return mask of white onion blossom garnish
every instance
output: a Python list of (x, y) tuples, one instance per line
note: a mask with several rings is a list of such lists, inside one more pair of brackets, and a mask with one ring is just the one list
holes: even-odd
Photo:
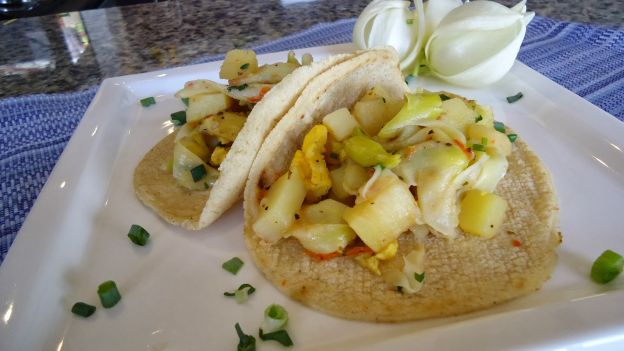
[(414, 0), (414, 10), (410, 9), (409, 1), (383, 0), (374, 0), (364, 10), (356, 22), (353, 35), (354, 44), (361, 49), (391, 45), (398, 51), (401, 62), (401, 69), (405, 72), (417, 72), (422, 58), (432, 74), (452, 84), (471, 87), (484, 86), (495, 82), (504, 76), (511, 68), (518, 54), (528, 24), (534, 16), (534, 12), (526, 12), (526, 0), (522, 1), (511, 9), (492, 1), (475, 1), (462, 4), (460, 0), (430, 0), (423, 4), (422, 0)]

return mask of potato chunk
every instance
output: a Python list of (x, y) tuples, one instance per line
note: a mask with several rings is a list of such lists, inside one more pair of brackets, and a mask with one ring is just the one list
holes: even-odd
[(347, 206), (333, 199), (326, 199), (316, 204), (305, 206), (301, 211), (303, 219), (308, 222), (318, 224), (345, 224), (344, 220), (342, 219), (342, 215)]
[(224, 94), (220, 93), (211, 93), (207, 94), (200, 94), (194, 95), (189, 98), (188, 107), (186, 113), (186, 117), (187, 123), (197, 121), (207, 116), (212, 115), (227, 109), (232, 105), (232, 99)]
[(322, 254), (327, 254), (337, 252), (342, 252), (349, 243), (357, 237), (355, 233), (347, 224), (313, 224), (309, 225), (297, 226), (290, 234), (298, 239), (304, 248), (315, 253)]
[(323, 123), (334, 137), (337, 141), (341, 141), (351, 136), (355, 128), (359, 127), (359, 124), (351, 114), (346, 108), (342, 108), (329, 114), (323, 118)]
[(461, 204), (461, 211), (459, 217), (459, 225), (462, 230), (468, 233), (485, 238), (490, 238), (497, 233), (504, 221), (507, 208), (507, 202), (502, 198), (495, 194), (478, 190), (468, 190), (465, 194)]
[(219, 73), (220, 78), (229, 80), (237, 78), (244, 75), (249, 72), (254, 72), (258, 70), (258, 63), (256, 55), (253, 50), (247, 50), (235, 49), (227, 52)]
[(203, 120), (199, 128), (201, 132), (217, 137), (222, 144), (229, 144), (235, 140), (239, 132), (243, 127), (246, 121), (245, 114), (232, 112), (221, 112), (217, 114), (209, 116)]

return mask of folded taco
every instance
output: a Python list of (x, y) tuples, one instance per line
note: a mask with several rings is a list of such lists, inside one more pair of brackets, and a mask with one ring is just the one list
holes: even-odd
[(501, 123), (494, 121), (491, 110), (471, 100), (446, 92), (408, 91), (399, 69), (396, 54), (390, 49), (366, 51), (332, 67), (311, 81), (293, 106), (266, 138), (252, 166), (244, 192), (245, 240), (256, 264), (269, 280), (283, 292), (311, 307), (342, 318), (382, 322), (395, 322), (464, 313), (488, 307), (536, 291), (548, 279), (556, 263), (556, 248), (561, 240), (558, 224), (558, 205), (550, 175), (538, 158), (517, 135)]
[(289, 109), (312, 78), (334, 65), (347, 59), (353, 55), (337, 55), (323, 61), (313, 63), (310, 55), (303, 55), (301, 64), (295, 57), (293, 53), (289, 53), (287, 61), (259, 66), (254, 52), (250, 50), (232, 50), (227, 54), (220, 71), (220, 77), (229, 81), (227, 85), (207, 80), (198, 80), (187, 82), (182, 90), (176, 92), (176, 97), (181, 98), (187, 106), (186, 110), (172, 114), (172, 122), (178, 126), (175, 132), (167, 136), (151, 149), (137, 166), (134, 173), (134, 187), (137, 197), (166, 221), (193, 230), (201, 229), (210, 224), (234, 204), (240, 196), (253, 160), (264, 138), (277, 122)]

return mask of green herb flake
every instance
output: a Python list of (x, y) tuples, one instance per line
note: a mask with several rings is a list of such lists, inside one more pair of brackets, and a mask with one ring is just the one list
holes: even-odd
[(603, 284), (608, 283), (614, 279), (623, 271), (624, 265), (624, 257), (611, 250), (605, 250), (594, 262), (591, 269), (591, 277), (596, 283)]
[(482, 137), (481, 143), (483, 146), (487, 146), (488, 142), (488, 139), (486, 137)]
[(449, 100), (450, 98), (450, 97), (444, 94), (439, 94), (441, 100), (444, 101)]
[(279, 330), (274, 332), (268, 333), (263, 333), (262, 329), (259, 329), (259, 336), (261, 340), (265, 341), (269, 340), (273, 340), (278, 342), (283, 346), (290, 347), (288, 346), (293, 346), (293, 343), (291, 338), (286, 330)]
[(480, 115), (475, 118), (475, 123), (477, 123), (481, 121), (482, 119), (483, 121), (483, 117)]
[(110, 308), (116, 305), (121, 299), (121, 295), (118, 290), (115, 282), (111, 280), (112, 281), (107, 281), (99, 285), (97, 292), (102, 304), (104, 308)]
[(486, 147), (484, 145), (480, 144), (472, 144), (471, 149), (475, 151), (485, 152), (486, 151)]
[(179, 112), (175, 112), (170, 115), (171, 119), (172, 122), (177, 126), (181, 126), (185, 124), (186, 122), (186, 111), (177, 111)]
[(517, 134), (508, 134), (507, 136), (510, 141), (510, 142), (514, 143), (517, 139)]
[(502, 133), (505, 133), (506, 131), (506, 129), (504, 123), (496, 121), (494, 123), (494, 129)]
[(522, 92), (518, 92), (518, 93), (512, 96), (510, 96), (506, 97), (507, 102), (511, 104), (519, 100), (523, 97), (523, 93)]
[(237, 86), (230, 86), (227, 88), (228, 92), (235, 90), (241, 91), (247, 88), (248, 86), (248, 84), (244, 83), (246, 84), (244, 84)]
[(188, 107), (189, 103), (189, 99), (190, 98), (186, 97), (181, 99), (184, 104), (184, 105)]
[(250, 64), (248, 63), (246, 63), (240, 66), (241, 71), (242, 70), (246, 70), (248, 69)]
[(235, 257), (227, 261), (222, 264), (222, 268), (232, 274), (236, 275), (241, 268), (244, 264), (244, 263), (239, 257)]
[(144, 228), (139, 225), (135, 224), (133, 224), (130, 228), (128, 235), (129, 239), (135, 244), (141, 246), (145, 246), (150, 236), (150, 235)]
[(407, 19), (406, 22), (406, 24), (411, 25), (414, 23), (414, 19)]
[(156, 104), (155, 98), (153, 97), (148, 97), (140, 100), (140, 104), (144, 107), (148, 107), (152, 105)]
[(197, 182), (203, 179), (207, 174), (206, 167), (202, 164), (200, 164), (190, 170), (191, 175), (194, 182)]
[(95, 312), (96, 308), (97, 307), (82, 302), (78, 302), (73, 305), (71, 312), (82, 317), (86, 318), (90, 316)]
[(236, 322), (235, 327), (236, 331), (239, 338), (239, 342), (237, 346), (237, 351), (255, 351), (256, 347), (256, 340), (253, 336), (245, 334), (244, 333), (241, 328), (238, 322), (237, 324)]
[(420, 274), (416, 273), (414, 273), (414, 277), (417, 282), (422, 283), (424, 281), (425, 277), (425, 273), (424, 272)]

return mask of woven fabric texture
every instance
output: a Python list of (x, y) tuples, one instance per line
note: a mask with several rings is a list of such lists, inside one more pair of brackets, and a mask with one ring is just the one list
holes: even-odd
[[(58, 94), (40, 94), (0, 100), (0, 187), (2, 194), (0, 202), (0, 264), (4, 258), (52, 169), (99, 87), (93, 87), (81, 92)], [(529, 25), (518, 59), (532, 68), (608, 112), (624, 122), (624, 31), (606, 27), (564, 22), (537, 16)], [(349, 19), (318, 25), (299, 33), (255, 47), (256, 52), (262, 53), (350, 42), (355, 19)], [(223, 59), (222, 55), (203, 58), (190, 63), (200, 63)]]

